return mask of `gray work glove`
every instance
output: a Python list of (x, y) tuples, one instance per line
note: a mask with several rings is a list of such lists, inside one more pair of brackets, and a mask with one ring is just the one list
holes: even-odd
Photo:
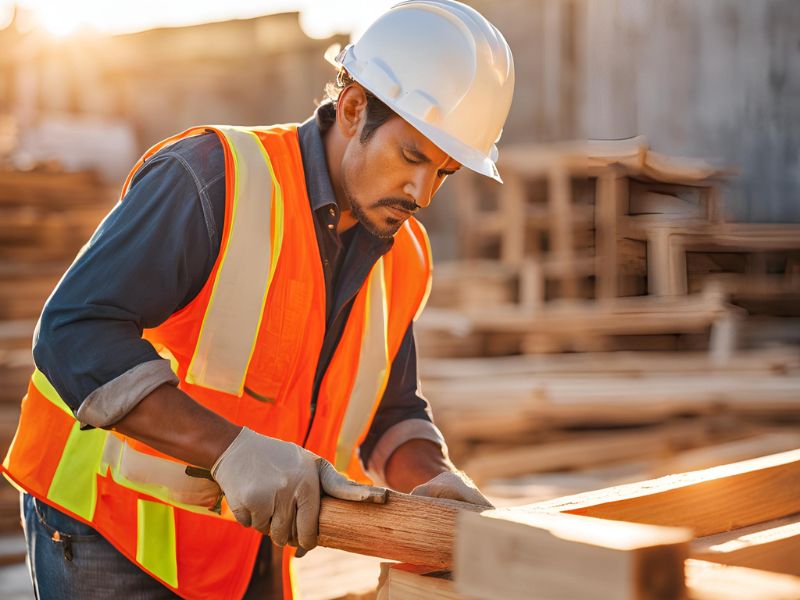
[(217, 460), (210, 472), (222, 490), (235, 517), (240, 524), (253, 527), (261, 532), (269, 535), (274, 543), (280, 546), (289, 544), (308, 551), (317, 545), (321, 489), (328, 495), (345, 500), (386, 503), (387, 489), (361, 485), (338, 473), (330, 462), (293, 443), (264, 436), (245, 427)]
[(462, 501), (480, 506), (494, 508), (493, 504), (479, 491), (477, 487), (467, 475), (461, 471), (452, 471), (441, 473), (427, 482), (413, 488), (410, 494), (429, 497), (444, 498)]

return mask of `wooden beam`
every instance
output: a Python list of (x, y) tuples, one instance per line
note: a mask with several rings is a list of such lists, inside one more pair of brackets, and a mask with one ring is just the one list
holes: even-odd
[(789, 575), (777, 574), (749, 568), (730, 566), (699, 560), (690, 559), (685, 562), (686, 582), (689, 600), (797, 600), (800, 596), (800, 578)]
[(429, 567), (400, 563), (382, 563), (377, 593), (376, 600), (470, 600), (456, 591), (452, 575), (449, 571), (435, 570)]
[(698, 471), (673, 475), (654, 480), (605, 489), (527, 506), (517, 510), (563, 512), (614, 520), (693, 528), (696, 536), (706, 536), (745, 527), (767, 520), (776, 519), (800, 512), (800, 449)]
[(754, 568), (800, 576), (800, 513), (791, 516), (716, 535), (700, 538), (691, 542), (691, 557), (724, 564)]
[(463, 469), (479, 484), (493, 478), (506, 478), (541, 472), (581, 468), (618, 461), (640, 459), (650, 457), (667, 456), (673, 448), (699, 444), (708, 438), (709, 426), (701, 420), (693, 423), (679, 423), (649, 429), (595, 434), (584, 434), (580, 438), (526, 445), (513, 448), (504, 448), (495, 452), (481, 452), (464, 463)]
[(440, 568), (449, 568), (452, 562), (456, 516), (459, 511), (480, 512), (485, 508), (457, 501), (408, 495), (390, 491), (385, 505), (351, 502), (327, 497), (323, 498), (320, 514), (318, 543), (322, 546), (403, 562)]
[(456, 589), (463, 594), (482, 598), (527, 599), (533, 596), (552, 600), (593, 600), (598, 598), (667, 600), (685, 598), (683, 563), (688, 554), (689, 530), (609, 521), (565, 514), (523, 514), (511, 509), (487, 511), (481, 514), (464, 513), (459, 516), (455, 560)]

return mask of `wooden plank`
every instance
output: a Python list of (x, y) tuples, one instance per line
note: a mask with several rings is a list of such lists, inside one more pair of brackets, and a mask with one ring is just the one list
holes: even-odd
[(456, 589), (462, 593), (488, 599), (501, 598), (512, 600), (539, 597), (551, 600), (595, 600), (600, 590), (605, 598), (669, 600), (685, 597), (683, 563), (688, 553), (689, 530), (624, 523), (564, 514), (519, 514), (515, 509), (486, 511), (482, 514), (464, 513), (458, 517), (455, 562)]
[(621, 208), (626, 180), (622, 179), (617, 173), (612, 171), (597, 178), (596, 193), (596, 209), (595, 224), (596, 246), (596, 297), (600, 299), (615, 298), (618, 294), (617, 222)]
[(745, 438), (683, 451), (665, 460), (659, 468), (657, 475), (665, 475), (709, 468), (725, 464), (747, 460), (770, 454), (774, 454), (800, 448), (800, 431), (793, 430), (768, 432)]
[(718, 413), (722, 409), (731, 414), (770, 413), (796, 414), (800, 405), (800, 376), (738, 375), (721, 373), (715, 374), (684, 374), (681, 378), (668, 374), (628, 377), (572, 376), (565, 374), (512, 376), (425, 381), (425, 390), (440, 424), (451, 433), (483, 439), (491, 439), (508, 432), (506, 428), (515, 431), (533, 431), (562, 425), (641, 424), (656, 422), (672, 415)]
[(725, 564), (759, 569), (800, 576), (800, 513), (788, 517), (771, 521), (732, 531), (696, 539), (691, 544), (690, 554), (694, 558)]
[(669, 454), (672, 448), (698, 444), (708, 437), (708, 426), (701, 421), (690, 424), (684, 423), (642, 430), (583, 435), (578, 439), (523, 446), (494, 452), (483, 452), (463, 463), (463, 468), (479, 485), (491, 478), (505, 478), (546, 471), (582, 468), (617, 461), (638, 459)]
[[(565, 167), (557, 164), (548, 172), (548, 201), (551, 214), (551, 237), (552, 253), (559, 259), (569, 265), (574, 258), (574, 251), (573, 228), (571, 219), (572, 201), (571, 183), (569, 173)], [(573, 299), (577, 297), (578, 285), (573, 269), (568, 268), (563, 271), (560, 281), (560, 297), (567, 299)]]
[(698, 471), (669, 476), (654, 480), (595, 491), (528, 506), (519, 510), (562, 512), (615, 520), (692, 528), (697, 536), (706, 536), (741, 528), (768, 520), (776, 519), (800, 512), (800, 449)]
[(460, 511), (480, 512), (487, 509), (462, 502), (442, 499), (408, 495), (390, 491), (386, 504), (369, 504), (345, 501), (327, 497), (322, 500), (319, 522), (319, 545), (397, 561), (448, 569), (452, 562), (456, 514)]
[(384, 563), (381, 566), (381, 571), (376, 600), (469, 600), (465, 596), (457, 592), (450, 571), (433, 570), (429, 567), (408, 564)]
[[(649, 296), (620, 298), (604, 303), (597, 303), (593, 301), (575, 301), (568, 303), (549, 302), (546, 309), (534, 316), (528, 312), (511, 308), (486, 308), (458, 313), (469, 325), (471, 331), (492, 333), (507, 332), (519, 334), (528, 333), (571, 335), (586, 333), (601, 335), (624, 335), (703, 332), (717, 319), (729, 313), (741, 311), (724, 303), (719, 295), (701, 295), (697, 294), (673, 298), (669, 297), (663, 298)], [(438, 329), (446, 328), (437, 321), (449, 311), (441, 309), (434, 311), (426, 310), (418, 322), (421, 328)]]
[(700, 560), (690, 559), (685, 562), (686, 582), (689, 600), (798, 600), (800, 596), (800, 578), (789, 575), (773, 573), (744, 567), (730, 566)]
[(420, 362), (419, 369), (422, 380), (498, 377), (525, 375), (551, 375), (567, 373), (578, 376), (593, 375), (597, 376), (642, 375), (660, 373), (733, 372), (753, 374), (762, 373), (778, 373), (800, 369), (800, 351), (796, 348), (785, 347), (738, 351), (727, 363), (718, 365), (710, 361), (707, 352), (614, 352), (571, 354), (552, 356), (520, 356), (465, 358), (433, 358)]

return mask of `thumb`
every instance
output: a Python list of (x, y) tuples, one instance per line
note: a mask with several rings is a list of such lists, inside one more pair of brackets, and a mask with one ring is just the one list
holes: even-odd
[(385, 488), (358, 484), (339, 473), (329, 461), (320, 458), (316, 461), (318, 466), (320, 483), (323, 491), (330, 496), (345, 500), (385, 504), (389, 490)]

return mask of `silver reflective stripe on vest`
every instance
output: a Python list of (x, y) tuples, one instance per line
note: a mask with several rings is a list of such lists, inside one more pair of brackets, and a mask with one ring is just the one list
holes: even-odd
[(356, 376), (337, 442), (335, 467), (342, 472), (349, 466), (352, 455), (360, 436), (371, 420), (375, 403), (381, 398), (388, 379), (390, 365), (387, 340), (388, 316), (383, 257), (375, 263), (368, 281), (364, 328)]
[[(242, 395), (245, 377), (252, 355), (269, 286), (280, 247), (280, 240), (273, 240), (271, 234), (271, 217), (273, 201), (282, 208), (281, 189), (273, 173), (269, 159), (259, 138), (252, 131), (231, 127), (219, 127), (229, 145), (235, 173), (232, 218), (227, 244), (220, 263), (193, 357), (189, 366), (186, 379), (189, 383), (236, 395)], [(275, 229), (279, 236), (282, 229), (282, 210), (276, 210)]]
[(213, 480), (188, 476), (185, 471), (185, 464), (138, 451), (113, 434), (109, 432), (103, 450), (102, 463), (103, 471), (108, 467), (114, 480), (119, 484), (170, 503), (190, 509), (211, 509), (216, 505), (221, 495), (221, 489)]

